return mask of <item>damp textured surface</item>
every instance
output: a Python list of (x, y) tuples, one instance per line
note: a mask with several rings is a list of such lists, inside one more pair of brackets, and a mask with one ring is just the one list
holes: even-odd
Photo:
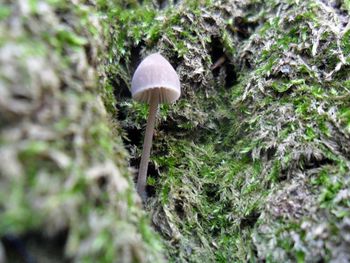
[[(53, 243), (56, 258), (79, 262), (350, 262), (350, 25), (349, 20), (350, 4), (348, 0), (324, 0), (300, 1), (296, 0), (142, 1), (19, 1), (5, 1), (0, 16), (0, 231), (2, 237), (0, 256), (16, 257), (15, 244), (21, 243), (27, 254), (41, 255), (34, 244)], [(148, 199), (144, 212), (134, 189), (134, 179), (142, 151), (142, 140), (148, 113), (148, 106), (131, 100), (130, 88), (132, 75), (142, 58), (159, 51), (171, 64), (180, 76), (182, 96), (174, 105), (162, 104), (158, 114), (148, 175)]]

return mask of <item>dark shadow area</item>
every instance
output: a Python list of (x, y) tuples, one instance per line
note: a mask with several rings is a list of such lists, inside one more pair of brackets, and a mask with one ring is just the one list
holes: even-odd
[(261, 150), (261, 154), (259, 155), (264, 156), (266, 156), (266, 160), (268, 161), (272, 160), (272, 159), (275, 155), (277, 151), (277, 148), (275, 147), (271, 147), (269, 148), (264, 148)]
[(225, 55), (223, 46), (219, 38), (217, 37), (212, 37), (211, 40), (211, 50), (210, 52), (211, 60), (213, 64), (211, 68), (212, 70), (213, 75), (215, 78), (219, 76), (219, 74), (221, 66), (225, 64), (227, 59), (226, 55)]
[(156, 1), (157, 5), (157, 8), (162, 9), (166, 8), (169, 4), (169, 1), (167, 0), (158, 0)]
[(190, 121), (191, 120), (189, 120), (183, 116), (177, 116), (177, 119), (168, 118), (167, 121), (163, 121), (158, 125), (157, 130), (160, 130), (165, 132), (169, 135), (170, 134), (174, 136), (175, 137), (181, 137), (176, 135), (178, 135), (184, 133), (188, 134), (190, 131), (191, 130), (181, 127), (178, 126), (179, 123), (186, 123)]
[(226, 71), (225, 84), (225, 88), (230, 88), (238, 83), (237, 78), (236, 70), (233, 64), (229, 63), (227, 63), (226, 66)]
[[(151, 178), (156, 180), (156, 182), (159, 178), (159, 170), (157, 169), (152, 161), (150, 161), (148, 165), (147, 176), (147, 178)], [(136, 185), (138, 175), (138, 171), (141, 159), (142, 158), (131, 158), (130, 161), (130, 166), (135, 168), (136, 170), (136, 172), (134, 178), (134, 182)], [(156, 194), (156, 189), (154, 186), (146, 184), (146, 189), (147, 197), (154, 197)]]
[(142, 148), (143, 142), (143, 134), (142, 130), (135, 128), (137, 127), (132, 127), (128, 126), (130, 127), (124, 127), (122, 128), (126, 131), (127, 137), (128, 138), (123, 138), (123, 142), (129, 152), (130, 152), (131, 148), (131, 147), (135, 146), (138, 148)]
[[(119, 100), (121, 98), (131, 98), (131, 92), (130, 92), (128, 84), (121, 78), (117, 78), (114, 76), (109, 76), (110, 82), (111, 84), (114, 88), (114, 96)], [(119, 87), (117, 88), (114, 87)]]
[[(154, 164), (151, 161), (148, 166), (148, 177), (150, 177), (156, 180), (159, 180), (159, 172), (156, 168)], [(155, 187), (151, 185), (147, 185), (146, 188), (147, 196), (150, 197), (154, 197), (156, 195), (156, 191)]]
[(211, 50), (210, 54), (212, 62), (213, 63), (211, 67), (212, 73), (214, 77), (214, 78), (218, 79), (220, 78), (220, 74), (224, 74), (225, 78), (224, 79), (224, 83), (221, 84), (223, 84), (225, 88), (230, 88), (233, 86), (237, 83), (237, 75), (236, 70), (234, 66), (228, 58), (224, 51), (224, 47), (218, 37), (212, 37), (211, 40)]
[(135, 70), (136, 70), (137, 66), (141, 63), (142, 59), (141, 52), (142, 48), (146, 45), (144, 41), (145, 40), (141, 40), (139, 44), (137, 46), (133, 46), (132, 45), (130, 55), (131, 53), (130, 59), (130, 61), (129, 68), (132, 75)]
[(42, 235), (39, 231), (35, 231), (19, 236), (9, 234), (2, 237), (1, 241), (4, 247), (5, 252), (7, 261), (5, 262), (14, 263), (69, 263), (73, 261), (68, 259), (64, 255), (64, 249), (66, 244), (68, 233), (68, 229), (57, 234), (53, 237), (47, 237)]
[(185, 212), (183, 206), (183, 201), (178, 199), (176, 199), (175, 202), (175, 211), (179, 217), (180, 219), (184, 219), (185, 215)]
[(131, 90), (130, 92), (131, 84), (131, 80), (133, 72), (136, 70), (137, 66), (141, 63), (142, 59), (141, 54), (142, 47), (145, 45), (144, 41), (140, 41), (140, 43), (136, 46), (132, 46), (130, 51), (131, 55), (130, 58), (130, 62), (125, 61), (122, 57), (118, 63), (121, 65), (119, 66), (125, 68), (126, 72), (130, 73), (130, 83), (126, 83), (124, 79), (120, 76), (111, 76), (113, 75), (108, 76), (109, 81), (110, 79), (111, 84), (114, 88), (114, 94), (117, 99), (117, 101), (119, 101), (125, 98), (131, 98)]
[(303, 170), (316, 169), (326, 165), (335, 165), (335, 162), (332, 160), (325, 157), (321, 159), (317, 159), (313, 156), (311, 156), (310, 160), (305, 160), (301, 162), (301, 167)]
[(245, 228), (250, 227), (248, 228), (253, 228), (255, 224), (260, 216), (261, 213), (258, 211), (252, 211), (249, 215), (244, 218), (242, 218), (240, 224), (240, 228)]
[(233, 27), (234, 25), (234, 30), (237, 34), (238, 37), (243, 40), (244, 39), (248, 39), (251, 34), (251, 29), (254, 29), (255, 27), (253, 23), (248, 22), (248, 20), (244, 17), (237, 16), (234, 18)]
[(182, 1), (180, 0), (157, 0), (153, 2), (155, 7), (160, 10), (165, 9), (168, 7), (171, 7), (171, 5), (176, 5), (180, 2)]
[(217, 185), (211, 184), (207, 184), (205, 187), (205, 194), (210, 202), (219, 202), (220, 200), (219, 190), (219, 186)]

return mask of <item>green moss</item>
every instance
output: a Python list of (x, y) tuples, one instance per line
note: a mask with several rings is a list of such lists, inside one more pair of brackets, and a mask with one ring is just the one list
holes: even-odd
[[(343, 127), (347, 127), (347, 107), (341, 105), (345, 100), (346, 93), (341, 84), (349, 78), (342, 68), (331, 81), (322, 79), (332, 71), (340, 60), (335, 51), (338, 47), (331, 30), (324, 30), (320, 36), (323, 41), (316, 44), (316, 33), (323, 25), (325, 17), (334, 15), (315, 2), (303, 3), (272, 1), (265, 4), (260, 15), (269, 18), (244, 42), (237, 42), (237, 35), (230, 30), (234, 19), (222, 21), (227, 27), (214, 32), (203, 30), (200, 17), (203, 13), (210, 17), (220, 5), (195, 3), (191, 5), (180, 4), (176, 11), (170, 8), (160, 12), (160, 16), (166, 14), (167, 19), (158, 25), (163, 34), (153, 42), (146, 42), (141, 46), (147, 50), (159, 49), (179, 64), (178, 71), (183, 80), (184, 96), (171, 110), (162, 108), (160, 113), (163, 119), (157, 129), (152, 161), (160, 175), (148, 178), (156, 193), (150, 209), (160, 231), (167, 242), (167, 250), (171, 260), (199, 262), (204, 259), (219, 262), (257, 260), (261, 259), (273, 262), (290, 260), (304, 262), (325, 253), (323, 257), (328, 259), (335, 255), (328, 248), (333, 244), (325, 244), (324, 250), (315, 249), (302, 228), (303, 222), (310, 221), (315, 230), (318, 220), (329, 222), (337, 219), (325, 219), (322, 213), (330, 213), (330, 207), (323, 204), (332, 204), (341, 190), (338, 183), (327, 184), (322, 171), (332, 171), (334, 178), (342, 178), (348, 169), (340, 165), (347, 157), (338, 156), (327, 142), (339, 135), (333, 125), (341, 119)], [(213, 77), (205, 64), (187, 65), (180, 59), (195, 54), (205, 61), (212, 61), (211, 46), (213, 39), (222, 44), (223, 53), (230, 62), (235, 61), (244, 64), (245, 59), (236, 59), (246, 56), (250, 64), (250, 70), (242, 66), (236, 85), (225, 89), (219, 75)], [(135, 120), (139, 128), (145, 122), (146, 108), (134, 106), (130, 103), (124, 103), (128, 118)], [(187, 76), (191, 71), (203, 65), (204, 74), (199, 85), (202, 89), (197, 89), (196, 75)], [(333, 106), (339, 114), (336, 121), (331, 113)], [(282, 10), (277, 18), (274, 8), (281, 5)], [(323, 210), (314, 216), (312, 211), (316, 206)], [(207, 47), (197, 54), (193, 47)], [(191, 16), (193, 27), (186, 23), (187, 16)], [(177, 126), (176, 130), (166, 127), (167, 122)], [(346, 53), (346, 44), (343, 39), (342, 50)], [(299, 189), (295, 195), (291, 194), (293, 187)], [(286, 199), (293, 207), (287, 210)], [(137, 40), (130, 47), (144, 42)], [(193, 113), (204, 118), (192, 118)], [(220, 74), (231, 74), (223, 69)], [(334, 96), (338, 96), (339, 102), (335, 102)], [(307, 190), (311, 184), (313, 191)], [(253, 253), (258, 249), (259, 255)], [(176, 25), (182, 20), (181, 26)]]
[[(155, 1), (116, 1), (98, 0), (96, 8), (65, 1), (47, 1), (59, 25), (51, 26), (42, 19), (37, 1), (31, 1), (26, 21), (44, 25), (34, 32), (23, 27), (24, 36), (13, 36), (8, 28), (2, 26), (1, 49), (8, 40), (20, 46), (21, 62), (40, 59), (48, 62), (37, 72), (19, 65), (26, 79), (1, 77), (10, 92), (12, 85), (22, 87), (29, 82), (32, 91), (39, 87), (38, 93), (20, 93), (22, 99), (40, 105), (18, 114), (11, 107), (16, 103), (0, 104), (7, 117), (2, 129), (18, 124), (27, 125), (23, 117), (37, 128), (37, 133), (13, 133), (25, 135), (12, 141), (2, 132), (0, 152), (10, 156), (17, 172), (0, 165), (0, 173), (4, 175), (0, 191), (1, 200), (11, 200), (1, 203), (0, 233), (24, 233), (34, 228), (41, 228), (52, 234), (69, 228), (66, 253), (76, 261), (93, 262), (109, 262), (118, 258), (119, 262), (162, 261), (160, 254), (163, 246), (169, 262), (240, 262), (253, 261), (281, 262), (338, 261), (339, 247), (347, 242), (341, 234), (346, 232), (349, 217), (348, 180), (349, 167), (348, 162), (350, 120), (349, 116), (348, 31), (337, 41), (338, 36), (329, 24), (336, 20), (338, 12), (332, 12), (317, 1), (247, 1), (242, 3), (207, 1), (186, 1), (160, 9)], [(134, 102), (128, 97), (131, 76), (136, 66), (146, 54), (160, 51), (176, 68), (182, 81), (182, 98), (174, 105), (161, 105), (155, 135), (151, 161), (155, 171), (147, 179), (155, 192), (146, 207), (153, 222), (163, 239), (159, 240), (149, 225), (150, 219), (143, 214), (137, 203), (121, 137), (128, 139), (132, 162), (139, 161), (141, 143), (131, 137), (141, 137), (148, 113), (147, 105)], [(0, 13), (0, 19), (13, 18), (10, 6)], [(51, 74), (57, 78), (57, 82), (39, 78)], [(26, 175), (18, 177), (11, 176), (11, 172)], [(18, 102), (14, 95), (7, 101)], [(99, 27), (92, 21), (99, 17)], [(347, 1), (342, 1), (342, 7), (347, 8)], [(37, 74), (45, 69), (49, 74)], [(46, 115), (37, 109), (46, 109)], [(13, 65), (7, 61), (1, 65)], [(17, 71), (17, 63), (11, 70)], [(58, 217), (56, 211), (64, 211)]]
[[(161, 246), (156, 235), (149, 225), (149, 221), (138, 205), (138, 201), (127, 165), (127, 154), (121, 140), (121, 130), (106, 110), (110, 113), (115, 113), (116, 102), (111, 88), (105, 78), (106, 72), (101, 54), (110, 39), (99, 30), (101, 25), (107, 27), (102, 17), (98, 17), (96, 7), (73, 3), (72, 1), (30, 1), (28, 13), (24, 10), (14, 13), (1, 9), (3, 13), (1, 17), (6, 23), (1, 24), (0, 71), (6, 73), (0, 76), (3, 97), (0, 108), (1, 115), (0, 136), (1, 181), (0, 188), (0, 236), (13, 235), (19, 238), (33, 232), (41, 235), (54, 237), (67, 231), (67, 241), (63, 248), (56, 248), (65, 252), (65, 257), (78, 262), (112, 262), (162, 262)], [(16, 2), (7, 6), (9, 11), (15, 6), (23, 6)], [(15, 30), (11, 27), (13, 22), (20, 28)], [(38, 246), (45, 252), (45, 246)], [(97, 75), (101, 76), (98, 83)]]

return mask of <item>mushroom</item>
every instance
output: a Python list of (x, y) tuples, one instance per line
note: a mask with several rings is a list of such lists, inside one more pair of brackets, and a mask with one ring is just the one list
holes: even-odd
[(154, 53), (146, 57), (137, 68), (133, 76), (131, 88), (131, 91), (133, 99), (140, 102), (145, 102), (150, 104), (149, 113), (144, 140), (143, 149), (139, 170), (137, 182), (137, 191), (144, 202), (147, 198), (146, 187), (146, 180), (151, 147), (157, 109), (159, 103), (173, 103), (179, 98), (181, 93), (179, 77), (174, 69), (168, 61), (163, 56), (158, 53)]

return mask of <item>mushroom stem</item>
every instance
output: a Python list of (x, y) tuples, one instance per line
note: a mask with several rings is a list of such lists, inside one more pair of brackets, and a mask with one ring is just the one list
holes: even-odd
[(157, 90), (154, 90), (151, 95), (151, 99), (150, 104), (149, 113), (144, 140), (143, 149), (139, 170), (138, 178), (137, 183), (137, 191), (144, 202), (147, 198), (146, 187), (146, 182), (148, 166), (149, 161), (150, 157), (150, 152), (152, 144), (153, 134), (155, 124), (155, 120), (159, 101), (159, 95)]

